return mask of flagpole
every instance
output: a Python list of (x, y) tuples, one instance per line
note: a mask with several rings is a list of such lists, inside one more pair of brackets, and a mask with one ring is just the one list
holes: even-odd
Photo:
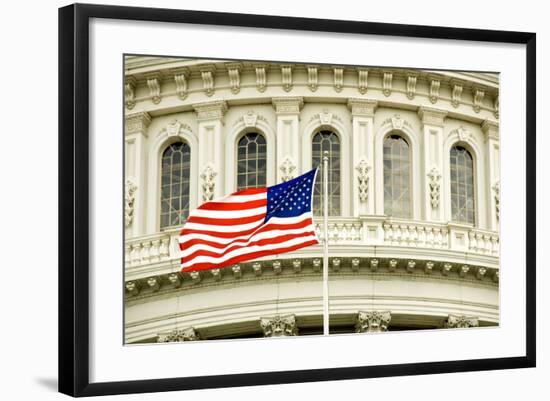
[(329, 152), (324, 150), (323, 155), (323, 188), (324, 194), (323, 198), (324, 202), (324, 219), (323, 223), (324, 227), (324, 244), (323, 267), (323, 335), (329, 335), (329, 315), (328, 292), (328, 267), (329, 263), (328, 256), (328, 168)]

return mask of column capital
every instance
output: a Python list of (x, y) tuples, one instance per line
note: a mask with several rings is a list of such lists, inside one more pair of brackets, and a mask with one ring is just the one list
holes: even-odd
[(447, 117), (448, 112), (444, 110), (439, 109), (430, 107), (421, 106), (418, 110), (418, 114), (423, 124), (426, 125), (443, 126), (446, 115)]
[(354, 98), (349, 98), (347, 105), (351, 112), (352, 116), (365, 117), (373, 117), (378, 104), (377, 100)]
[(468, 316), (460, 315), (454, 315), (450, 314), (446, 321), (446, 328), (460, 328), (479, 327), (479, 321), (477, 317)]
[(303, 106), (304, 102), (302, 97), (272, 97), (272, 103), (274, 107), (276, 112), (278, 115), (283, 114), (298, 114)]
[(499, 139), (499, 123), (496, 121), (487, 119), (482, 122), (481, 127), (487, 139)]
[(138, 113), (127, 114), (125, 117), (125, 135), (135, 134), (136, 133), (142, 133), (143, 135), (147, 135), (147, 130), (152, 120), (150, 116), (147, 112), (136, 112)]
[(388, 326), (391, 319), (391, 313), (388, 311), (359, 311), (357, 316), (356, 331), (357, 333), (372, 332), (383, 332), (387, 331)]
[(193, 107), (197, 115), (197, 120), (199, 121), (222, 120), (228, 108), (226, 101), (216, 101), (194, 104)]
[(176, 329), (166, 333), (161, 333), (158, 335), (157, 342), (172, 342), (195, 341), (201, 339), (193, 327), (189, 327), (184, 329)]
[(264, 337), (294, 336), (298, 335), (298, 329), (297, 327), (295, 315), (287, 315), (283, 316), (279, 315), (275, 315), (277, 316), (266, 318), (260, 318), (260, 325), (264, 333)]

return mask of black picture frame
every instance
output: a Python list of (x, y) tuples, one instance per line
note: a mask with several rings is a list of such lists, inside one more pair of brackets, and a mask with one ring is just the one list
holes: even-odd
[[(98, 5), (74, 4), (59, 9), (59, 373), (59, 391), (72, 396), (87, 396), (242, 386), (411, 375), (535, 367), (536, 362), (536, 287), (536, 125), (536, 33), (378, 23), (274, 16)], [(425, 38), (511, 43), (526, 45), (526, 61), (526, 225), (526, 352), (524, 356), (501, 358), (387, 365), (221, 375), (112, 382), (90, 383), (89, 376), (89, 200), (90, 190), (88, 178), (89, 168), (89, 24), (91, 18), (169, 22), (255, 28), (265, 28)]]

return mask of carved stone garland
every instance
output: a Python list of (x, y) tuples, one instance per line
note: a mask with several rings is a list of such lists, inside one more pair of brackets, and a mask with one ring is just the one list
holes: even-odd
[(500, 213), (500, 184), (498, 180), (493, 186), (492, 188), (494, 192), (495, 208), (496, 217), (497, 221), (499, 221)]
[(125, 227), (130, 227), (133, 221), (133, 213), (134, 209), (135, 193), (138, 187), (130, 180), (126, 180), (125, 185)]
[(281, 178), (283, 182), (289, 181), (290, 180), (294, 178), (294, 174), (293, 174), (296, 169), (296, 167), (293, 162), (291, 158), (287, 156), (284, 161), (279, 167), (283, 174)]
[(214, 192), (215, 184), (215, 177), (217, 176), (217, 172), (216, 172), (211, 164), (208, 164), (204, 169), (202, 174), (200, 175), (203, 180), (202, 186), (203, 192), (203, 201), (208, 201), (212, 200)]
[(298, 335), (298, 330), (296, 322), (295, 315), (291, 315), (283, 316), (278, 315), (270, 318), (260, 318), (260, 325), (264, 333), (264, 337), (296, 336)]
[(433, 166), (430, 171), (427, 175), (429, 179), (429, 184), (428, 182), (430, 193), (430, 197), (431, 205), (433, 209), (437, 209), (439, 207), (440, 197), (440, 183), (441, 175), (439, 171), (436, 166)]
[(363, 311), (359, 311), (355, 328), (357, 333), (374, 332), (383, 332), (387, 331), (388, 326), (391, 319), (391, 313), (388, 311), (384, 311), (380, 312), (376, 311), (369, 312)]
[(200, 340), (200, 338), (193, 327), (182, 329), (176, 329), (170, 332), (166, 333), (161, 333), (158, 337), (157, 342), (176, 342), (193, 341)]
[(371, 168), (365, 158), (362, 158), (356, 167), (356, 169), (358, 172), (358, 178), (359, 198), (361, 202), (365, 202), (368, 200), (369, 180), (369, 172)]

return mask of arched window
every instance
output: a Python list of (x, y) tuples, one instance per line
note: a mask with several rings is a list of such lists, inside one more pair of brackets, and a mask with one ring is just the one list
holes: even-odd
[(384, 140), (383, 151), (384, 194), (384, 211), (386, 215), (401, 218), (411, 218), (411, 175), (410, 152), (409, 145), (401, 136), (395, 135), (390, 135)]
[(451, 192), (451, 208), (453, 221), (466, 223), (475, 224), (475, 210), (474, 189), (473, 166), (473, 158), (468, 150), (461, 146), (456, 145), (451, 148), (450, 155), (450, 170)]
[[(322, 165), (322, 160), (324, 151), (329, 151), (328, 172), (328, 213), (332, 216), (339, 216), (341, 212), (340, 181), (340, 141), (338, 137), (334, 132), (324, 130), (315, 134), (312, 141), (312, 168)], [(324, 200), (323, 197), (323, 185), (325, 172), (320, 168), (314, 187), (313, 210), (315, 215), (323, 215)]]
[(166, 148), (162, 156), (161, 197), (161, 228), (183, 225), (188, 216), (189, 211), (190, 173), (190, 148), (188, 144), (184, 142), (178, 142), (172, 144)]
[(237, 174), (237, 190), (259, 187), (264, 187), (266, 184), (266, 140), (261, 134), (255, 133), (247, 133), (238, 141), (237, 152), (237, 163), (238, 167)]

